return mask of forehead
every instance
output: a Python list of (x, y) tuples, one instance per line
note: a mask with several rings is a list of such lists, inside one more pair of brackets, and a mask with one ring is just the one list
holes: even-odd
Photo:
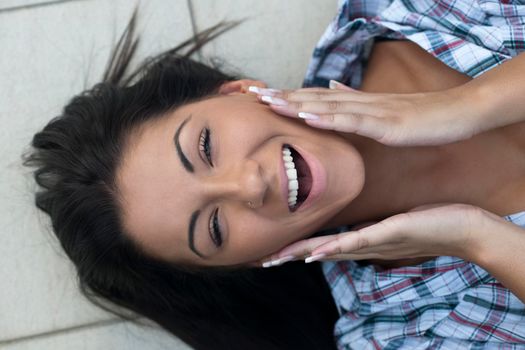
[[(180, 144), (187, 157), (192, 155), (193, 136), (197, 134), (192, 125), (197, 125), (197, 120), (205, 114), (211, 117), (222, 115), (234, 117), (234, 110), (242, 111), (248, 108), (253, 111), (253, 104), (242, 98), (212, 98), (183, 106), (151, 122), (145, 123), (130, 134), (123, 155), (121, 165), (117, 172), (117, 185), (120, 191), (123, 214), (123, 225), (129, 235), (145, 249), (156, 256), (171, 260), (191, 260), (199, 259), (188, 248), (187, 234), (189, 218), (195, 208), (192, 204), (195, 200), (192, 195), (199, 186), (198, 179), (184, 169), (177, 155), (174, 143), (174, 135), (181, 122), (191, 114), (192, 118), (180, 136)], [(195, 244), (198, 248), (205, 246), (205, 236), (195, 234)], [(196, 148), (191, 159), (196, 159)]]
[[(117, 174), (117, 180), (123, 212), (123, 225), (127, 233), (146, 250), (152, 253), (157, 253), (162, 246), (162, 242), (169, 226), (178, 231), (183, 230), (182, 219), (177, 223), (167, 217), (163, 207), (168, 206), (175, 208), (180, 207), (183, 196), (177, 196), (177, 190), (184, 185), (185, 177), (177, 167), (175, 149), (172, 141), (172, 123), (151, 123), (143, 126), (130, 135), (130, 140), (122, 159), (123, 161)], [(182, 240), (178, 243), (176, 242), (181, 235), (174, 232), (171, 244), (183, 244)], [(176, 180), (176, 185), (169, 186), (165, 184), (172, 183)]]

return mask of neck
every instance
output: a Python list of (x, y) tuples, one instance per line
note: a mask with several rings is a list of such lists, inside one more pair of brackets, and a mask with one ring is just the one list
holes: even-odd
[(410, 147), (390, 147), (359, 135), (351, 134), (344, 135), (356, 148), (363, 158), (365, 170), (365, 183), (361, 193), (331, 220), (327, 224), (324, 228), (331, 228), (343, 225), (352, 225), (369, 221), (380, 221), (390, 216), (405, 212), (419, 205), (435, 203), (463, 203), (478, 206), (499, 215), (507, 215), (520, 211), (522, 207), (516, 208), (490, 199), (495, 198), (497, 193), (501, 198), (502, 180), (509, 180), (516, 184), (523, 173), (522, 169), (511, 169), (501, 156), (503, 141), (501, 132), (491, 131), (464, 141), (438, 146)]
[[(435, 203), (462, 203), (474, 205), (501, 216), (524, 211), (525, 194), (525, 162), (521, 161), (525, 152), (525, 142), (521, 141), (525, 132), (525, 124), (521, 123), (486, 132), (466, 140), (445, 145), (424, 147), (389, 147), (368, 138), (353, 134), (342, 135), (362, 154), (365, 170), (365, 183), (361, 193), (331, 220), (325, 224), (325, 228), (382, 220), (390, 216), (405, 212), (419, 205)], [(471, 78), (447, 67), (413, 43), (409, 42), (388, 42), (375, 44), (369, 59), (360, 90), (367, 92), (385, 92), (398, 93), (432, 91), (439, 91), (466, 83)]]

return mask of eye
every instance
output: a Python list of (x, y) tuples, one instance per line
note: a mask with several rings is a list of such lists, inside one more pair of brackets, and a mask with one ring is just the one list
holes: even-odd
[[(209, 221), (209, 233), (215, 245), (219, 248), (222, 244), (222, 233), (221, 233), (218, 221), (218, 207), (213, 213)], [(201, 133), (199, 141), (199, 151), (204, 154), (210, 165), (213, 166), (213, 163), (211, 157), (210, 132), (209, 128), (204, 128)]]
[(210, 131), (208, 128), (204, 128), (201, 133), (199, 141), (199, 151), (203, 154), (204, 154), (210, 165), (213, 166), (213, 163), (211, 159), (211, 154), (210, 135)]
[(222, 245), (222, 234), (219, 227), (218, 221), (218, 217), (217, 213), (218, 211), (218, 207), (213, 213), (211, 217), (210, 216), (209, 227), (209, 232), (213, 241), (218, 248)]

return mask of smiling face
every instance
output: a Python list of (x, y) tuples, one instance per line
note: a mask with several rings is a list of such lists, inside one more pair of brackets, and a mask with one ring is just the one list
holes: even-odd
[[(266, 106), (258, 102), (254, 95), (231, 94), (214, 97), (185, 105), (148, 124), (144, 125), (130, 136), (128, 145), (123, 155), (123, 164), (117, 172), (117, 184), (121, 192), (124, 226), (133, 239), (150, 254), (163, 260), (201, 266), (218, 265), (227, 266), (253, 262), (278, 250), (291, 243), (308, 237), (319, 230), (331, 226), (325, 224), (360, 193), (364, 184), (364, 169), (362, 157), (347, 140), (333, 132), (311, 128), (302, 121), (277, 115)], [(318, 173), (326, 173), (326, 187), (310, 205), (291, 212), (288, 207), (288, 180), (284, 172), (282, 149), (284, 144), (288, 144), (303, 153), (310, 165), (317, 163), (321, 171), (313, 170), (314, 183)], [(206, 129), (209, 130), (209, 144), (200, 145), (206, 138)], [(193, 232), (193, 245), (189, 241), (189, 231)], [(223, 241), (216, 236), (218, 229)], [(177, 151), (176, 138), (181, 152)]]

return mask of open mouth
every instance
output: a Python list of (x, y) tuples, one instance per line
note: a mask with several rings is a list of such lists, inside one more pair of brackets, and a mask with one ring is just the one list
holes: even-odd
[(287, 176), (288, 184), (288, 206), (290, 211), (293, 212), (299, 208), (304, 202), (307, 199), (312, 187), (312, 175), (307, 163), (301, 155), (289, 144), (285, 144), (283, 147), (283, 159)]

